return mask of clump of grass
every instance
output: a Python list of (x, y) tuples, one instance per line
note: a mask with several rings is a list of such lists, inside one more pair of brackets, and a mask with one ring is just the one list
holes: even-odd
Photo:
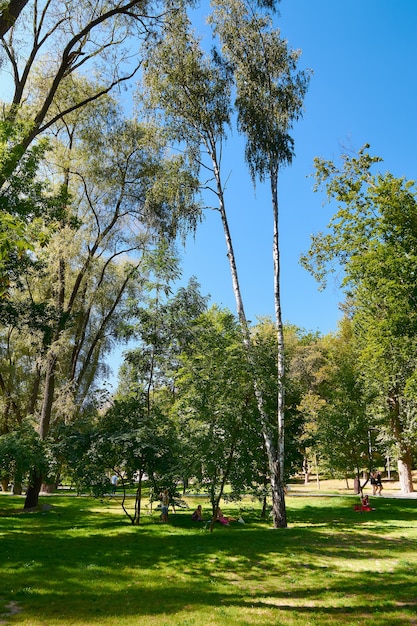
[[(249, 502), (235, 508), (227, 504), (222, 509), (235, 517), (243, 509), (245, 524), (234, 523), (227, 527), (216, 525), (214, 533), (208, 532), (203, 524), (192, 522), (190, 510), (170, 514), (169, 524), (158, 524), (158, 514), (143, 516), (140, 527), (131, 527), (115, 501), (98, 501), (84, 497), (49, 496), (47, 500), (52, 506), (51, 510), (29, 514), (18, 513), (15, 499), (0, 496), (0, 510), (10, 513), (0, 517), (1, 558), (0, 563), (0, 612), (7, 616), (7, 623), (25, 626), (71, 626), (202, 625), (269, 626), (273, 624), (289, 626), (370, 624), (376, 626), (414, 623), (417, 619), (417, 591), (415, 542), (417, 538), (417, 501), (384, 498), (376, 501), (376, 510), (366, 514), (355, 513), (351, 497), (293, 497), (287, 497), (289, 528), (273, 531), (270, 521), (261, 520), (257, 509)], [(11, 602), (21, 610), (11, 615), (5, 607)]]

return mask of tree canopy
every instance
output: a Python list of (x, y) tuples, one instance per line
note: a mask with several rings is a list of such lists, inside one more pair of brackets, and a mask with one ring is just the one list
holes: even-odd
[(414, 182), (396, 178), (390, 173), (373, 173), (376, 164), (381, 162), (380, 158), (371, 156), (367, 145), (362, 148), (357, 156), (344, 156), (340, 170), (334, 162), (316, 159), (317, 184), (324, 184), (329, 198), (337, 202), (338, 209), (329, 225), (329, 232), (314, 237), (309, 252), (303, 256), (302, 263), (323, 283), (328, 272), (340, 267), (343, 271), (343, 284), (348, 295), (354, 330), (355, 340), (359, 346), (361, 369), (371, 396), (375, 397), (373, 413), (386, 416), (386, 433), (388, 440), (395, 441), (399, 463), (399, 472), (403, 491), (413, 490), (411, 475), (415, 404), (413, 391), (416, 372), (416, 296), (415, 269), (417, 198)]

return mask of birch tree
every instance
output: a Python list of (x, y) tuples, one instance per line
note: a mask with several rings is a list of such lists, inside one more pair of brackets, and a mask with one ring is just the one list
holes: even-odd
[(217, 63), (203, 52), (197, 39), (190, 31), (189, 21), (184, 13), (178, 12), (173, 19), (166, 21), (158, 44), (151, 49), (144, 65), (144, 84), (147, 89), (147, 105), (152, 110), (162, 112), (168, 133), (180, 146), (184, 146), (192, 156), (201, 176), (206, 172), (208, 177), (202, 184), (203, 189), (213, 192), (216, 196), (224, 233), (238, 318), (242, 328), (248, 362), (252, 372), (263, 435), (269, 462), (275, 528), (287, 526), (282, 482), (279, 478), (279, 466), (268, 417), (264, 405), (251, 348), (249, 325), (246, 316), (239, 281), (235, 254), (226, 211), (225, 192), (221, 166), (221, 157), (227, 129), (230, 125), (232, 77), (226, 64)]
[(283, 165), (291, 163), (293, 156), (293, 141), (289, 133), (295, 120), (301, 115), (303, 100), (308, 84), (308, 74), (296, 70), (300, 51), (290, 51), (287, 42), (282, 39), (279, 30), (273, 29), (270, 15), (256, 11), (255, 5), (237, 0), (224, 2), (215, 0), (213, 13), (210, 19), (220, 40), (224, 57), (233, 71), (236, 88), (236, 105), (239, 129), (247, 137), (245, 155), (253, 181), (259, 178), (261, 182), (269, 178), (273, 218), (273, 251), (275, 315), (278, 344), (277, 362), (278, 366), (278, 395), (277, 399), (279, 484), (279, 497), (283, 508), (284, 490), (284, 414), (285, 404), (284, 381), (285, 368), (284, 359), (284, 337), (281, 305), (279, 232), (278, 183), (279, 172)]

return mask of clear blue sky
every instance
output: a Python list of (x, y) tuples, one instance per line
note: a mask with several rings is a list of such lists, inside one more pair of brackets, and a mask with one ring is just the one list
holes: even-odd
[[(308, 249), (311, 234), (324, 229), (334, 209), (327, 205), (323, 207), (324, 195), (312, 192), (314, 156), (337, 159), (345, 149), (356, 152), (365, 142), (370, 144), (372, 153), (385, 159), (380, 168), (412, 180), (417, 177), (416, 165), (417, 135), (416, 118), (417, 70), (417, 0), (375, 0), (357, 1), (318, 0), (282, 0), (276, 25), (292, 47), (302, 49), (300, 68), (310, 68), (313, 72), (305, 103), (304, 118), (296, 124), (293, 132), (296, 156), (292, 166), (282, 171), (279, 188), (282, 307), (283, 319), (305, 329), (326, 333), (336, 330), (340, 313), (338, 304), (343, 298), (339, 285), (332, 281), (324, 292), (319, 292), (317, 283), (299, 264), (300, 253)], [(226, 147), (223, 174), (229, 177), (226, 201), (247, 317), (254, 322), (258, 316), (274, 315), (272, 257), (272, 215), (268, 187), (258, 188), (255, 196), (248, 173), (242, 159), (243, 141), (234, 134)], [(210, 294), (212, 302), (236, 310), (220, 217), (217, 212), (208, 212), (194, 240), (189, 240), (183, 256), (183, 283), (194, 274), (200, 283), (202, 294)]]

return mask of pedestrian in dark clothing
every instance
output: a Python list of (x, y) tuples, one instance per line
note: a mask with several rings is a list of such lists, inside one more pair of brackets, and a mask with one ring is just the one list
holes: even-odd
[(381, 472), (379, 470), (376, 475), (376, 491), (379, 496), (381, 496), (382, 489), (383, 489)]
[(372, 495), (376, 495), (377, 489), (377, 483), (376, 474), (373, 470), (373, 472), (371, 472), (370, 481), (372, 487), (372, 491), (373, 491)]

